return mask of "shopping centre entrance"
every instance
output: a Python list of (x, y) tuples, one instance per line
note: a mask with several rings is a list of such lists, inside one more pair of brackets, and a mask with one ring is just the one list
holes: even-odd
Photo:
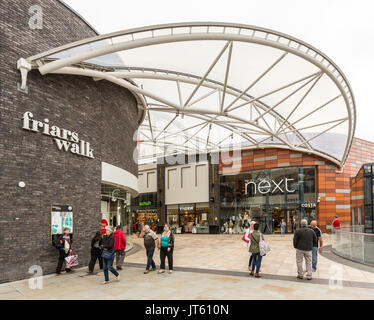
[(291, 207), (289, 208), (277, 209), (279, 208), (274, 209), (272, 214), (273, 218), (272, 225), (273, 223), (273, 233), (280, 233), (281, 231), (281, 224), (283, 219), (286, 223), (286, 233), (293, 233), (296, 227), (299, 220), (299, 210), (295, 207)]

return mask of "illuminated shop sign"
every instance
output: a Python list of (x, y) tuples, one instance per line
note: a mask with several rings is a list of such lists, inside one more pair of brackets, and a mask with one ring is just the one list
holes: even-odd
[(194, 209), (194, 207), (192, 206), (180, 206), (180, 210), (185, 211), (193, 211)]
[(151, 201), (142, 201), (144, 202), (139, 202), (139, 206), (150, 206), (151, 205)]
[(41, 132), (42, 134), (50, 136), (54, 139), (59, 150), (68, 152), (69, 151), (74, 154), (90, 158), (94, 158), (93, 154), (93, 150), (90, 146), (90, 143), (79, 139), (78, 133), (65, 129), (59, 127), (55, 125), (51, 126), (48, 119), (44, 119), (44, 122), (32, 119), (34, 115), (30, 112), (25, 112), (23, 116), (23, 129), (37, 133)]
[(304, 208), (316, 208), (316, 204), (314, 203), (301, 203), (301, 207)]
[(288, 183), (289, 181), (293, 181), (295, 179), (291, 179), (285, 178), (277, 182), (273, 180), (268, 180), (264, 179), (257, 183), (253, 181), (248, 181), (248, 179), (245, 183), (245, 194), (248, 194), (248, 186), (253, 185), (254, 189), (254, 194), (258, 192), (262, 194), (273, 193), (277, 190), (278, 190), (283, 193), (285, 189), (288, 193), (292, 193), (296, 191), (297, 190), (291, 189), (291, 191), (288, 187)]

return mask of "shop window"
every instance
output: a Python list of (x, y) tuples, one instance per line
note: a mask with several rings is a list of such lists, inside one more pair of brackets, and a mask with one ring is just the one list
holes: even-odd
[(260, 228), (264, 233), (280, 231), (280, 224), (283, 218), (287, 224), (287, 231), (293, 233), (301, 218), (307, 218), (309, 222), (316, 219), (316, 194), (315, 167), (292, 167), (290, 168), (279, 168), (254, 171), (231, 176), (220, 176), (221, 207), (220, 210), (220, 229), (222, 233), (239, 233), (244, 232), (244, 227), (247, 223), (242, 222), (244, 215), (247, 215), (249, 220), (254, 220), (260, 223)]

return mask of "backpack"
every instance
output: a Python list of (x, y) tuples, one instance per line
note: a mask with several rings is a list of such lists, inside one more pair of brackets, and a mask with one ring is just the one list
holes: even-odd
[(52, 244), (56, 249), (59, 249), (63, 247), (64, 246), (60, 244), (60, 240), (63, 238), (61, 236), (57, 234), (58, 235), (54, 235), (53, 237)]
[(93, 246), (95, 248), (96, 248), (100, 249), (100, 244), (99, 246), (100, 240), (98, 240), (96, 241), (95, 242)]

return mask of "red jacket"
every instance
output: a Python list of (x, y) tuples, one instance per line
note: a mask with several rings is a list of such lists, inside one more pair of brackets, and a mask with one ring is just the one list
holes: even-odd
[(337, 229), (340, 229), (341, 224), (340, 226), (340, 220), (339, 219), (335, 219), (333, 222), (333, 227)]
[(125, 250), (126, 248), (126, 239), (125, 235), (123, 231), (118, 229), (114, 232), (115, 244), (115, 251), (120, 250)]

